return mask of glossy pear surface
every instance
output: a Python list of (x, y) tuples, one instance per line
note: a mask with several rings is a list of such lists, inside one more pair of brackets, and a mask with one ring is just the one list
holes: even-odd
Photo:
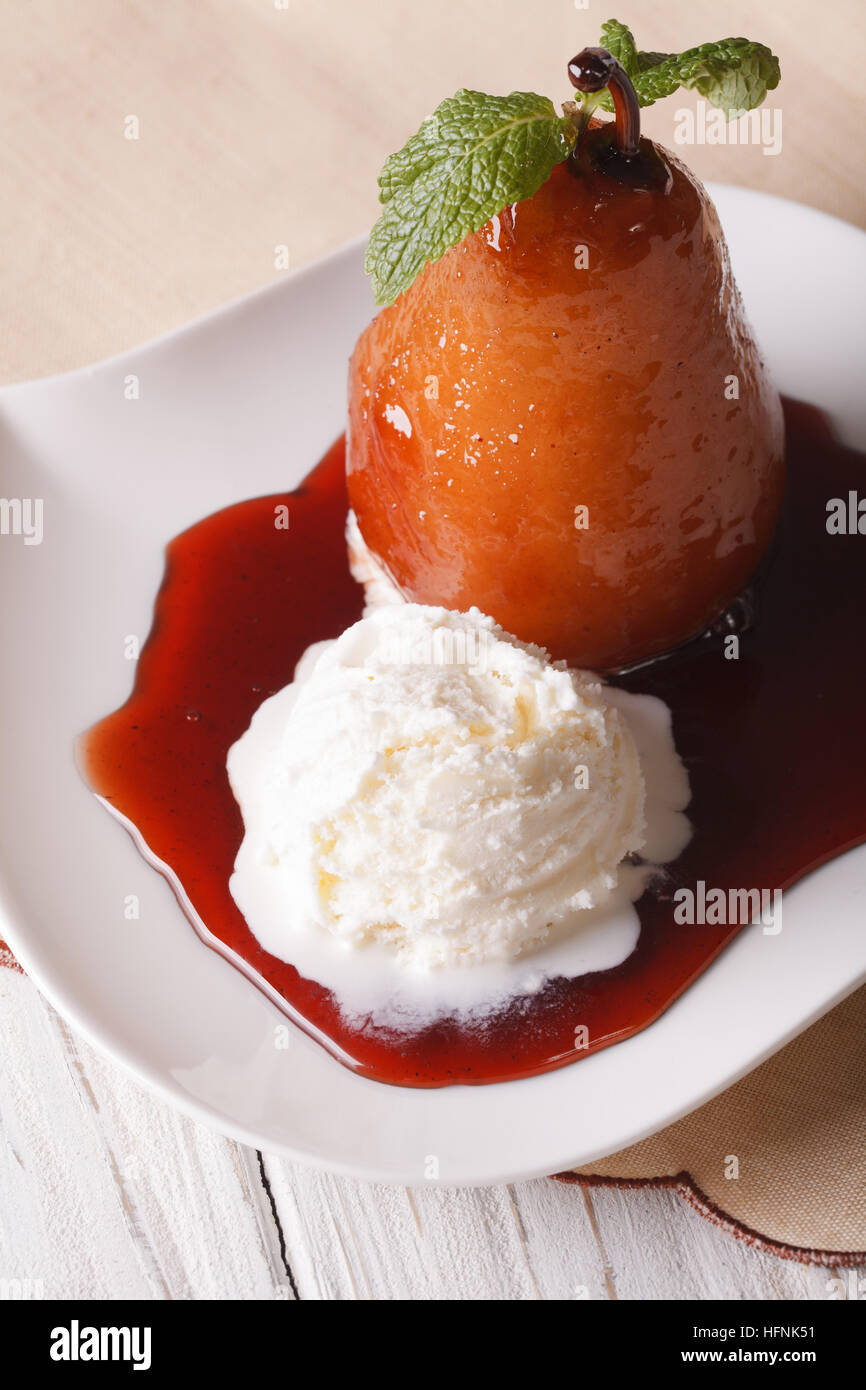
[(578, 666), (612, 670), (673, 648), (711, 623), (749, 580), (769, 543), (780, 509), (784, 480), (782, 411), (744, 315), (715, 208), (687, 168), (666, 154), (673, 176), (669, 191), (631, 191), (605, 174), (560, 165), (534, 197), (506, 210), (434, 263), (362, 333), (351, 361), (347, 468), (350, 500), (366, 544), (409, 600), (461, 609), (476, 605), (513, 633)]

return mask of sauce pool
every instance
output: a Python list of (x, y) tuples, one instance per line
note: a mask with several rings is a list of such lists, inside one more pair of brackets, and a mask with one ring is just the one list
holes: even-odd
[[(865, 486), (865, 457), (837, 444), (817, 410), (787, 401), (788, 493), (773, 551), (755, 588), (755, 621), (739, 635), (739, 657), (726, 659), (724, 635), (709, 635), (616, 681), (629, 690), (658, 696), (672, 708), (675, 742), (691, 778), (693, 839), (636, 904), (642, 929), (637, 949), (620, 967), (572, 980), (560, 978), (477, 1024), (452, 1016), (409, 1034), (343, 1016), (334, 994), (260, 948), (227, 889), (244, 827), (225, 772), (226, 755), (263, 700), (291, 681), (298, 658), (311, 643), (336, 636), (361, 615), (362, 593), (348, 572), (344, 536), (347, 500), (341, 439), (296, 492), (239, 503), (206, 518), (170, 543), (150, 636), (140, 655), (133, 694), (121, 708), (95, 725), (79, 742), (80, 765), (89, 785), (138, 830), (152, 854), (171, 869), (211, 936), (204, 938), (268, 990), (290, 1017), (354, 1070), (373, 1079), (412, 1087), (491, 1082), (533, 1075), (579, 1059), (645, 1028), (697, 977), (742, 927), (741, 923), (682, 924), (673, 917), (677, 889), (784, 890), (825, 861), (866, 839), (866, 745), (861, 728), (866, 699), (866, 571), (862, 535), (829, 533), (827, 503)], [(589, 1045), (575, 1050), (576, 1030), (584, 1027)]]

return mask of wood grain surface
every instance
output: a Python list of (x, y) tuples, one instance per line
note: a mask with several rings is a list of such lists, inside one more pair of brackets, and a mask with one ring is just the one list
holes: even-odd
[(449, 1190), (432, 1183), (411, 1189), (362, 1183), (322, 1173), (247, 1149), (172, 1111), (71, 1032), (23, 975), (2, 969), (0, 986), (0, 1299), (25, 1294), (47, 1298), (437, 1300), (583, 1300), (618, 1299), (839, 1300), (865, 1272), (804, 1266), (757, 1251), (719, 1231), (670, 1190), (583, 1190), (544, 1180), (480, 1189)]

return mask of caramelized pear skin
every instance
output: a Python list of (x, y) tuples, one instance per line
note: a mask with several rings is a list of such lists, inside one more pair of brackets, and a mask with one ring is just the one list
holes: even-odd
[(577, 666), (613, 671), (674, 648), (709, 625), (743, 589), (769, 545), (785, 488), (782, 409), (746, 320), (715, 209), (701, 185), (677, 159), (663, 152), (672, 176), (665, 188), (631, 189), (588, 164), (560, 164), (534, 197), (507, 210), (425, 269), (411, 287), (363, 332), (350, 364), (347, 469), (350, 501), (367, 545), (409, 600), (463, 610), (475, 604), (512, 633)]

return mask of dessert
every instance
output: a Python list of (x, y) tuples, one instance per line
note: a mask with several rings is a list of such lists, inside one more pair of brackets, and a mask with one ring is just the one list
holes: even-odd
[[(647, 829), (655, 819), (651, 800), (661, 801), (666, 843), (646, 844), (646, 857), (667, 862), (661, 875), (636, 883), (646, 891), (589, 930), (590, 911), (580, 914), (581, 929), (540, 973), (535, 952), (519, 958), (507, 981), (485, 981), (486, 1006), (461, 995), (475, 972), (444, 970), (445, 996), (404, 998), (409, 977), (435, 987), (434, 972), (403, 972), (400, 982), (365, 965), (366, 952), (344, 947), (327, 932), (297, 936), (291, 964), (262, 946), (228, 889), (244, 839), (243, 818), (226, 774), (227, 752), (246, 732), (263, 702), (289, 684), (306, 649), (345, 630), (361, 616), (361, 591), (345, 566), (345, 453), (340, 440), (297, 491), (241, 502), (203, 519), (171, 543), (149, 640), (141, 651), (134, 689), (123, 706), (100, 721), (81, 741), (84, 776), (177, 891), (195, 931), (336, 1058), (368, 1078), (409, 1086), (483, 1083), (534, 1075), (579, 1060), (648, 1026), (744, 927), (720, 915), (685, 926), (675, 920), (675, 894), (683, 887), (786, 889), (815, 867), (866, 838), (862, 712), (866, 691), (866, 647), (850, 638), (866, 612), (866, 578), (857, 536), (831, 536), (824, 524), (827, 497), (843, 497), (864, 478), (866, 459), (837, 445), (816, 412), (786, 403), (789, 488), (776, 550), (756, 592), (731, 615), (732, 623), (606, 686), (608, 701), (640, 695), (642, 719), (633, 705), (628, 712), (647, 787)], [(673, 774), (673, 731), (689, 787), (664, 773), (662, 795), (653, 798), (654, 762), (644, 726)], [(802, 735), (820, 707), (832, 708), (834, 737), (804, 746)], [(291, 546), (274, 526), (275, 507), (292, 510)], [(739, 660), (725, 659), (732, 633), (740, 642)], [(576, 1026), (585, 1027), (585, 1046), (576, 1047)], [(286, 925), (285, 905), (280, 894), (277, 919)], [(622, 880), (643, 869), (624, 865)]]
[[(860, 722), (866, 687), (866, 653), (849, 635), (866, 602), (856, 542), (824, 527), (826, 496), (845, 498), (862, 478), (863, 460), (836, 445), (814, 412), (786, 403), (788, 490), (773, 550), (767, 550), (783, 497), (780, 408), (744, 319), (713, 208), (681, 164), (638, 137), (637, 108), (686, 84), (730, 114), (757, 104), (778, 80), (778, 63), (765, 47), (738, 38), (678, 54), (640, 53), (622, 24), (604, 25), (605, 51), (585, 50), (568, 66), (581, 108), (518, 92), (501, 99), (465, 91), (441, 106), (382, 172), (383, 211), (367, 259), (384, 311), (361, 338), (350, 369), (349, 442), (338, 441), (295, 493), (237, 503), (174, 539), (131, 697), (81, 742), (86, 778), (173, 884), (197, 932), (343, 1063), (368, 1077), (410, 1087), (489, 1082), (535, 1075), (617, 1042), (651, 1023), (747, 923), (716, 904), (765, 899), (865, 837)], [(831, 710), (836, 739), (800, 756), (817, 707)], [(617, 672), (606, 682), (565, 662)], [(676, 905), (689, 892), (700, 909), (684, 917)]]

